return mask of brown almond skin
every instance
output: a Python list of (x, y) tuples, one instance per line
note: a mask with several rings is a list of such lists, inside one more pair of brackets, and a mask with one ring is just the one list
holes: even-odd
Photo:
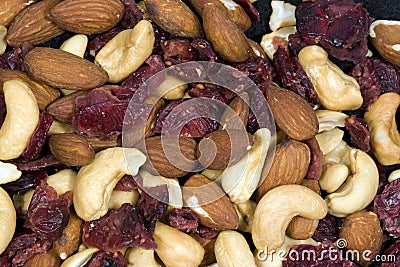
[(75, 101), (77, 97), (82, 96), (83, 96), (89, 93), (91, 91), (77, 91), (73, 93), (62, 97), (56, 100), (48, 106), (46, 110), (50, 114), (56, 119), (61, 122), (62, 122), (70, 124), (72, 121), (73, 116), (75, 109)]
[(36, 47), (27, 54), (24, 61), (25, 67), (28, 73), (36, 80), (53, 87), (60, 88), (78, 90), (86, 90), (101, 86), (108, 81), (108, 73), (100, 67), (89, 61), (67, 52), (58, 49), (43, 47)]
[(207, 239), (202, 237), (195, 233), (190, 235), (198, 242), (202, 245), (205, 251), (204, 257), (202, 263), (201, 262), (200, 266), (208, 266), (216, 262), (216, 259), (215, 255), (214, 250), (216, 239), (217, 238)]
[(120, 146), (122, 145), (121, 140), (122, 139), (106, 140), (102, 140), (101, 138), (97, 137), (91, 137), (85, 136), (85, 138), (95, 151), (96, 152), (109, 148)]
[(209, 203), (200, 206), (209, 216), (203, 216), (195, 211), (197, 209), (192, 209), (199, 217), (200, 223), (205, 226), (221, 230), (230, 229), (237, 229), (239, 223), (239, 219), (235, 209), (232, 203), (226, 195), (222, 188), (217, 184), (209, 179), (205, 175), (197, 174), (192, 176), (187, 180), (182, 189), (183, 200), (188, 204), (187, 200), (194, 196), (198, 199), (198, 203)]
[(301, 97), (295, 93), (289, 90), (281, 88), (272, 84), (266, 91), (267, 101), (274, 117), (275, 121), (279, 128), (291, 138), (300, 141), (312, 138), (318, 133), (318, 121), (315, 113), (310, 105)]
[(376, 38), (370, 38), (371, 42), (381, 55), (383, 57), (388, 61), (397, 66), (400, 66), (400, 52), (393, 49), (393, 45), (400, 44), (400, 37), (399, 33), (400, 29), (400, 25), (389, 25), (379, 24), (374, 27), (375, 35), (376, 33)]
[(63, 0), (44, 0), (31, 5), (19, 13), (10, 26), (6, 38), (8, 44), (13, 47), (20, 47), (25, 41), (35, 45), (48, 41), (62, 34), (65, 31), (62, 29), (48, 18), (48, 14), (53, 7)]
[(14, 70), (9, 70), (3, 69), (5, 70), (0, 70), (0, 91), (2, 91), (3, 85), (5, 81), (17, 79), (22, 81), (26, 83), (32, 92), (35, 96), (40, 110), (45, 110), (48, 105), (60, 97), (60, 91), (56, 89), (46, 85), (37, 82), (31, 78), (25, 73), (20, 71)]
[(117, 24), (118, 24), (123, 17), (125, 9), (124, 6), (120, 0), (65, 0), (50, 10), (50, 19), (65, 30), (80, 34), (96, 34), (104, 32), (112, 28)]
[[(230, 112), (229, 110), (225, 111), (221, 117), (221, 123), (225, 129), (236, 129), (241, 130), (245, 129), (246, 126), (248, 122), (248, 120), (250, 109), (247, 103), (249, 103), (249, 98), (247, 93), (243, 93), (243, 95), (239, 96), (237, 96), (230, 102), (229, 107), (232, 109)], [(237, 116), (232, 117), (230, 116), (234, 115), (235, 113), (236, 115)], [(232, 114), (232, 110), (234, 113), (234, 114)]]
[(52, 248), (44, 253), (40, 253), (36, 254), (24, 264), (24, 267), (45, 267), (43, 266), (59, 267), (61, 264), (61, 260)]
[(93, 161), (95, 154), (94, 150), (87, 141), (84, 137), (74, 133), (65, 133), (63, 134), (56, 134), (52, 135), (49, 139), (49, 144), (50, 150), (54, 157), (64, 164), (71, 166), (82, 166), (87, 165)]
[(28, 0), (4, 0), (0, 1), (0, 25), (2, 25), (6, 27), (8, 27), (13, 20), (23, 9), (29, 5), (34, 3), (36, 1)]
[(242, 62), (254, 56), (254, 52), (249, 44), (245, 35), (232, 20), (230, 20), (228, 16), (214, 4), (209, 3), (204, 6), (202, 14), (204, 32), (208, 40), (212, 45), (217, 54), (223, 59), (232, 62)]
[(184, 3), (180, 0), (146, 0), (144, 1), (147, 12), (151, 20), (164, 30), (177, 36), (182, 37), (191, 38), (202, 37), (203, 35), (202, 28), (200, 22), (197, 17), (189, 7)]
[(53, 242), (53, 249), (56, 254), (60, 257), (64, 258), (68, 257), (78, 250), (78, 248), (81, 243), (81, 238), (83, 226), (83, 221), (75, 213), (71, 213), (70, 216), (69, 221), (66, 227), (63, 231), (58, 239)]

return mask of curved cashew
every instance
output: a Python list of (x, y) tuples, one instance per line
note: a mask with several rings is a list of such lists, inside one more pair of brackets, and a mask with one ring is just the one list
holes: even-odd
[(220, 178), (223, 189), (229, 196), (231, 201), (235, 203), (241, 203), (248, 200), (256, 189), (260, 179), (262, 171), (269, 147), (271, 139), (271, 134), (269, 130), (265, 128), (256, 131), (254, 135), (254, 144), (245, 157), (235, 164), (227, 167)]
[(0, 130), (0, 160), (8, 160), (18, 158), (25, 150), (30, 140), (32, 134), (36, 128), (39, 120), (39, 108), (35, 97), (27, 85), (19, 80), (11, 80), (4, 82), (3, 89), (7, 112), (7, 114), (3, 124)]
[(20, 178), (22, 173), (22, 172), (18, 170), (16, 165), (9, 163), (4, 163), (0, 161), (0, 184), (3, 184), (11, 182), (16, 180)]
[(160, 222), (157, 222), (155, 227), (154, 234), (154, 239), (158, 246), (159, 247), (155, 250), (162, 261), (167, 267), (171, 266), (178, 267), (185, 267), (198, 266), (202, 262), (205, 252), (203, 248), (195, 239), (188, 235), (170, 226), (164, 224)]
[(395, 180), (400, 178), (400, 169), (399, 169), (397, 170), (396, 170), (392, 172), (391, 173), (388, 178), (388, 182), (390, 183), (394, 181)]
[(261, 250), (267, 248), (270, 250), (278, 249), (285, 241), (285, 231), (293, 217), (300, 216), (311, 219), (321, 219), (325, 217), (327, 213), (327, 207), (325, 201), (316, 193), (307, 187), (299, 185), (285, 185), (274, 188), (265, 194), (261, 199), (256, 208), (251, 232), (253, 241), (257, 249)]
[(88, 165), (84, 166), (79, 170), (74, 186), (73, 202), (77, 215), (84, 220), (89, 221), (98, 219), (107, 213), (111, 194), (115, 186), (118, 182), (125, 174), (136, 175), (140, 166), (142, 166), (147, 158), (138, 150), (134, 148), (130, 148), (114, 147), (101, 151), (97, 153), (94, 160)]
[(359, 85), (353, 77), (347, 75), (336, 65), (329, 61), (327, 52), (322, 48), (315, 45), (303, 47), (298, 56), (300, 63), (310, 78), (316, 90), (322, 105), (329, 110), (352, 110), (357, 109), (362, 106), (363, 100)]
[(347, 114), (340, 112), (328, 110), (317, 110), (316, 113), (318, 119), (319, 125), (319, 133), (324, 131), (328, 131), (333, 129), (337, 127), (344, 127), (345, 125), (345, 120), (348, 116)]
[(350, 167), (349, 154), (351, 149), (347, 144), (345, 141), (341, 140), (341, 141), (338, 145), (338, 146), (328, 153), (323, 157), (323, 165), (326, 166), (340, 163), (347, 166), (348, 167)]
[(1, 231), (0, 240), (0, 253), (3, 253), (6, 248), (11, 240), (14, 234), (16, 226), (16, 212), (14, 208), (13, 203), (8, 194), (4, 189), (0, 187), (0, 233)]
[(154, 250), (146, 250), (139, 247), (131, 247), (133, 248), (129, 248), (125, 254), (126, 264), (127, 267), (140, 267), (144, 266), (149, 267), (161, 267), (161, 266), (155, 259), (154, 254)]
[(353, 175), (348, 177), (346, 183), (341, 186), (337, 191), (327, 196), (326, 200), (327, 202), (329, 213), (338, 217), (344, 217), (356, 211), (364, 209), (373, 200), (375, 195), (376, 195), (379, 183), (379, 173), (374, 161), (368, 154), (358, 149), (351, 149), (349, 157), (350, 157), (350, 169)]
[(365, 113), (364, 117), (368, 125), (371, 135), (372, 151), (379, 162), (383, 165), (391, 165), (400, 163), (400, 134), (397, 129), (396, 116), (396, 112), (400, 104), (400, 95), (396, 93), (387, 93), (378, 97), (378, 98), (370, 107), (369, 111)]
[(239, 218), (239, 223), (238, 230), (240, 231), (247, 232), (251, 232), (251, 227), (253, 222), (254, 214), (257, 205), (254, 201), (250, 200), (246, 200), (248, 201), (242, 203), (236, 204), (234, 204), (234, 206)]
[(344, 133), (345, 132), (337, 128), (334, 128), (334, 129), (317, 134), (315, 137), (317, 140), (320, 148), (323, 154), (324, 155), (325, 155), (330, 152), (337, 147), (342, 140)]
[(240, 233), (235, 231), (229, 230), (224, 231), (220, 232), (215, 243), (214, 250), (216, 259), (219, 267), (241, 267), (239, 266), (248, 267), (256, 267), (255, 262), (252, 253), (246, 240)]
[(327, 168), (320, 179), (319, 182), (321, 189), (325, 190), (326, 192), (331, 193), (338, 189), (346, 180), (349, 174), (349, 170), (347, 166), (343, 164), (333, 164), (335, 165), (327, 166)]
[(95, 248), (87, 248), (69, 257), (62, 263), (60, 267), (83, 267), (91, 258), (99, 249)]
[(95, 58), (95, 61), (109, 74), (109, 82), (113, 83), (117, 83), (125, 79), (132, 73), (138, 69), (151, 54), (154, 46), (155, 38), (153, 28), (150, 22), (146, 20), (142, 20), (132, 29), (125, 30), (119, 33), (106, 44), (98, 53)]
[(127, 203), (128, 203), (133, 206), (137, 203), (139, 196), (139, 194), (137, 190), (128, 191), (114, 190), (113, 190), (111, 194), (111, 195), (108, 208), (111, 209), (116, 209), (120, 208), (122, 204)]
[(0, 26), (0, 55), (2, 55), (5, 51), (7, 47), (6, 34), (7, 36), (7, 28), (5, 26), (1, 25)]

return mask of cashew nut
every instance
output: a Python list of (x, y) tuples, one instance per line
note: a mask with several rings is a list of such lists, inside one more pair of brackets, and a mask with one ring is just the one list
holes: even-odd
[(56, 134), (69, 133), (73, 133), (75, 132), (72, 126), (68, 124), (62, 122), (56, 121), (58, 120), (53, 120), (53, 121), (47, 134), (48, 136)]
[(397, 170), (396, 170), (392, 172), (391, 173), (388, 178), (388, 182), (390, 183), (394, 181), (395, 180), (400, 178), (400, 169), (399, 169)]
[(336, 65), (331, 62), (328, 58), (328, 53), (322, 48), (315, 45), (303, 47), (298, 56), (300, 63), (310, 78), (316, 90), (322, 105), (329, 110), (352, 110), (357, 109), (362, 106), (363, 100), (359, 85), (353, 77), (347, 75)]
[(13, 203), (7, 192), (2, 188), (0, 186), (0, 233), (1, 231), (0, 240), (0, 254), (3, 253), (6, 248), (11, 240), (14, 234), (16, 226), (16, 212), (14, 208)]
[(11, 80), (4, 82), (3, 89), (7, 112), (7, 114), (3, 124), (0, 130), (0, 160), (8, 160), (18, 158), (25, 150), (30, 140), (32, 134), (36, 128), (39, 120), (39, 108), (35, 97), (27, 85), (19, 80)]
[(84, 220), (89, 221), (98, 219), (107, 213), (111, 194), (115, 186), (118, 182), (125, 174), (136, 175), (140, 166), (142, 166), (147, 158), (138, 150), (134, 148), (130, 148), (114, 147), (101, 151), (97, 153), (94, 160), (88, 165), (84, 166), (79, 170), (74, 186), (73, 202), (77, 215)]
[(187, 83), (174, 76), (170, 75), (167, 75), (163, 82), (157, 87), (156, 92), (158, 95), (168, 100), (174, 100), (181, 99), (184, 95), (188, 87)]
[(83, 58), (85, 53), (88, 42), (88, 39), (86, 35), (81, 34), (77, 34), (68, 39), (61, 45), (60, 49), (80, 57)]
[(69, 257), (62, 263), (60, 267), (83, 267), (91, 258), (99, 249), (95, 248), (87, 248)]
[(386, 166), (400, 163), (400, 135), (397, 129), (396, 116), (396, 112), (400, 104), (400, 94), (390, 92), (382, 95), (371, 105), (369, 111), (365, 113), (364, 117), (368, 125), (371, 135), (372, 150), (376, 158), (381, 164)]
[(316, 193), (312, 190), (304, 186), (298, 185), (282, 185), (267, 192), (261, 199), (256, 208), (251, 232), (253, 241), (257, 249), (261, 250), (267, 248), (270, 250), (276, 249), (283, 245), (285, 240), (285, 231), (293, 217), (300, 216), (311, 219), (321, 219), (325, 217), (327, 213), (327, 205), (320, 195)]
[(106, 44), (98, 53), (95, 58), (95, 61), (109, 74), (109, 82), (113, 83), (117, 83), (125, 79), (132, 73), (138, 69), (151, 54), (154, 46), (155, 38), (153, 28), (150, 22), (146, 20), (141, 20), (134, 28), (125, 30), (119, 33)]
[(133, 206), (137, 203), (139, 196), (139, 194), (137, 190), (128, 191), (114, 190), (113, 190), (111, 194), (111, 195), (109, 203), (109, 209), (116, 209), (120, 208), (122, 204), (127, 203), (128, 203)]
[(346, 180), (349, 174), (349, 170), (347, 166), (343, 164), (335, 164), (333, 165), (327, 166), (327, 168), (320, 179), (319, 182), (321, 189), (325, 190), (326, 192), (331, 193), (337, 190)]
[(257, 205), (254, 201), (250, 200), (246, 200), (248, 201), (242, 203), (236, 204), (234, 204), (234, 206), (239, 218), (239, 223), (238, 230), (245, 232), (251, 232), (251, 227), (253, 222), (254, 214)]
[(260, 45), (264, 50), (268, 57), (272, 60), (274, 55), (277, 50), (279, 45), (285, 46), (287, 49), (288, 39), (290, 34), (294, 34), (296, 31), (296, 27), (294, 26), (287, 26), (289, 27), (280, 28), (279, 30), (263, 35)]
[(334, 129), (317, 134), (315, 137), (317, 140), (320, 148), (323, 154), (324, 155), (328, 154), (331, 151), (337, 147), (342, 140), (343, 136), (344, 136), (344, 132), (338, 128), (334, 128)]
[(350, 160), (350, 168), (352, 175), (348, 177), (346, 182), (335, 192), (327, 196), (326, 200), (328, 207), (329, 213), (338, 217), (344, 217), (356, 211), (364, 209), (373, 200), (375, 195), (376, 195), (379, 183), (379, 173), (374, 161), (368, 154), (358, 149), (351, 149), (349, 156)]
[(184, 267), (198, 266), (202, 262), (205, 252), (203, 248), (195, 239), (188, 235), (172, 227), (157, 221), (154, 232), (154, 239), (158, 246), (156, 250), (157, 254), (165, 265), (168, 267), (170, 266), (179, 267), (181, 266)]
[(3, 184), (11, 182), (16, 180), (20, 178), (22, 173), (22, 172), (18, 170), (16, 165), (9, 163), (4, 163), (0, 161), (0, 184)]
[(338, 146), (328, 153), (323, 157), (323, 166), (327, 167), (326, 166), (335, 164), (339, 164), (339, 163), (347, 166), (350, 167), (350, 163), (349, 154), (351, 149), (347, 144), (345, 141), (341, 140), (341, 142), (339, 142)]
[(263, 128), (256, 131), (254, 135), (254, 143), (247, 155), (234, 165), (228, 166), (220, 177), (222, 186), (224, 190), (229, 196), (231, 201), (235, 203), (241, 203), (248, 200), (256, 189), (259, 182), (271, 140), (271, 134), (269, 130), (265, 128)]
[(295, 14), (296, 6), (293, 5), (289, 3), (285, 3), (284, 1), (271, 1), (272, 13), (269, 22), (269, 26), (272, 31), (275, 31), (282, 27), (291, 26), (296, 25), (296, 21)]
[(324, 131), (328, 131), (333, 129), (337, 127), (344, 127), (345, 125), (345, 120), (348, 116), (347, 114), (340, 112), (328, 110), (317, 110), (316, 113), (318, 119), (319, 125), (319, 133)]
[(256, 267), (255, 262), (252, 253), (246, 240), (240, 233), (235, 231), (229, 230), (224, 231), (220, 232), (215, 243), (214, 250), (216, 259), (219, 267)]
[(5, 51), (7, 47), (6, 34), (7, 36), (7, 28), (5, 26), (1, 25), (0, 26), (0, 55), (2, 55)]
[(125, 254), (126, 264), (127, 267), (140, 267), (144, 266), (149, 267), (161, 267), (161, 266), (155, 259), (154, 254), (154, 250), (146, 250), (139, 247), (131, 247), (133, 248), (129, 248)]

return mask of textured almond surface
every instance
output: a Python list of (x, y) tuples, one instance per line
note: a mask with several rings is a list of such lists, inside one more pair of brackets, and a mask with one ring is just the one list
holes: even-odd
[(77, 97), (86, 95), (90, 91), (76, 91), (76, 92), (60, 98), (51, 103), (47, 108), (47, 112), (51, 114), (54, 118), (61, 122), (67, 123), (71, 124), (73, 116), (75, 109), (75, 101)]
[(11, 22), (18, 14), (21, 10), (22, 10), (27, 6), (35, 2), (36, 1), (28, 0), (4, 0), (0, 1), (0, 25), (7, 27)]

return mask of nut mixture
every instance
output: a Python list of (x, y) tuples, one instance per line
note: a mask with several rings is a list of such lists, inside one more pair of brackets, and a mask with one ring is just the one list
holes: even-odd
[(400, 139), (398, 113), (400, 102), (400, 21), (373, 19), (363, 5), (349, 0), (326, 0), (304, 1), (295, 5), (281, 1), (267, 1), (273, 11), (263, 37), (250, 39), (252, 27), (263, 18), (249, 0), (93, 0), (1, 0), (0, 9), (0, 266), (102, 267), (111, 266), (398, 266), (400, 262)]

